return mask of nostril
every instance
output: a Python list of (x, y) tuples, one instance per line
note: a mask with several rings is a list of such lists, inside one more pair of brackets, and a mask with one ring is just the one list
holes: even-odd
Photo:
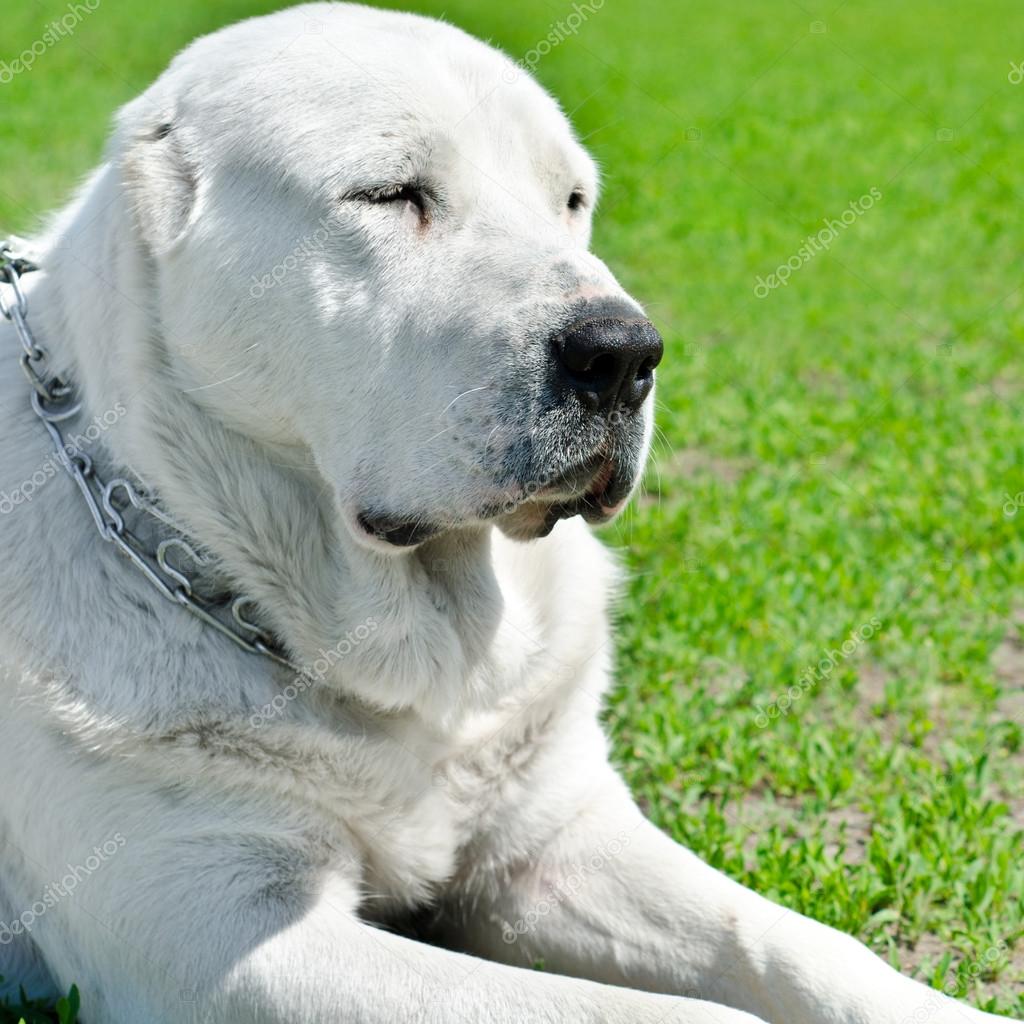
[(659, 360), (653, 358), (644, 360), (637, 371), (636, 379), (638, 384), (648, 384), (654, 381), (654, 369), (657, 365)]
[(649, 360), (640, 367), (632, 381), (628, 381), (623, 389), (621, 402), (629, 408), (638, 408), (652, 391), (654, 384), (654, 372), (655, 362)]
[(555, 337), (555, 356), (563, 371), (573, 380), (582, 384), (597, 383), (614, 378), (618, 372), (616, 355), (586, 343), (591, 339), (582, 339), (570, 332)]
[(617, 376), (619, 371), (617, 359), (613, 355), (607, 354), (597, 356), (590, 365), (585, 374), (595, 381), (599, 381), (612, 380)]

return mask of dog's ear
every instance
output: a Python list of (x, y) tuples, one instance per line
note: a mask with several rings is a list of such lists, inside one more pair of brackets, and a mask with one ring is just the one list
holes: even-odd
[(130, 105), (121, 114), (117, 134), (119, 171), (135, 224), (145, 245), (156, 255), (168, 252), (183, 235), (195, 210), (198, 176), (195, 156), (190, 150), (185, 132), (170, 113), (155, 116), (135, 117)]

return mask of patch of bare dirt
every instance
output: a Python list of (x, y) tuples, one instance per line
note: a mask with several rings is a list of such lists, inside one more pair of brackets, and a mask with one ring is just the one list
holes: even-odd
[(941, 760), (940, 748), (943, 740), (949, 733), (948, 724), (951, 713), (948, 703), (948, 696), (938, 687), (934, 687), (925, 692), (923, 697), (927, 704), (927, 715), (934, 728), (918, 738), (919, 742), (913, 742), (907, 733), (906, 717), (893, 713), (886, 708), (886, 687), (892, 677), (884, 667), (872, 661), (866, 661), (858, 667), (858, 701), (852, 710), (853, 719), (865, 728), (877, 733), (884, 742), (913, 744), (934, 760)]
[(992, 380), (971, 389), (966, 395), (967, 401), (971, 404), (979, 404), (983, 402), (1000, 401), (1006, 401), (1018, 397), (1024, 387), (1020, 379), (1007, 373), (996, 374)]
[(892, 677), (885, 668), (876, 662), (867, 660), (858, 665), (857, 703), (852, 710), (854, 720), (865, 728), (877, 732), (885, 742), (893, 742), (903, 729), (898, 716), (885, 711), (880, 715), (876, 712), (876, 708), (885, 707), (886, 687)]
[[(996, 676), (1002, 684), (1002, 691), (996, 703), (996, 708), (992, 718), (994, 723), (1013, 723), (1024, 726), (1024, 608), (1018, 608), (1012, 614), (1007, 634), (993, 653), (991, 663)], [(1024, 787), (1007, 780), (1006, 790), (997, 794), (998, 798), (1005, 800), (1009, 807), (1011, 823), (1024, 831)], [(1024, 776), (1024, 749), (1010, 755), (1011, 766), (1018, 768), (1018, 779)], [(1024, 958), (1024, 949), (1018, 954)]]
[(947, 942), (932, 934), (924, 934), (912, 945), (901, 945), (900, 959), (901, 967), (904, 973), (918, 973), (922, 965), (931, 968), (948, 952), (957, 953)]
[(858, 667), (858, 684), (857, 691), (862, 700), (862, 705), (869, 710), (876, 706), (884, 704), (886, 693), (886, 687), (890, 679), (889, 673), (878, 663), (870, 661), (865, 661)]
[(740, 665), (713, 656), (704, 659), (700, 666), (699, 674), (702, 681), (715, 693), (727, 697), (743, 689), (749, 680), (750, 674)]
[(739, 480), (756, 465), (756, 461), (749, 458), (734, 458), (716, 455), (699, 448), (684, 448), (675, 450), (671, 455), (658, 463), (659, 470), (666, 475), (689, 479), (703, 475), (709, 475), (724, 482), (733, 483)]
[(809, 389), (816, 392), (822, 392), (837, 398), (845, 398), (848, 393), (848, 379), (840, 373), (831, 370), (807, 369), (800, 373), (800, 381)]
[(1009, 695), (1024, 696), (1024, 612), (1017, 610), (1011, 620), (1011, 626), (1003, 640), (993, 653), (992, 664), (997, 677), (1006, 684)]
[[(997, 677), (1003, 685), (1002, 692), (997, 701), (994, 717), (995, 722), (1009, 722), (1024, 726), (1024, 609), (1017, 609), (1011, 617), (1010, 629), (992, 656), (992, 666)], [(1019, 827), (1024, 828), (1024, 792), (1013, 787), (1015, 792), (1006, 794), (1013, 822)], [(1024, 777), (1024, 749), (1011, 756), (1012, 760), (1020, 769), (1020, 774)]]
[(872, 832), (873, 820), (869, 814), (854, 806), (830, 808), (820, 817), (811, 821), (801, 821), (799, 813), (803, 805), (799, 798), (761, 796), (751, 794), (740, 803), (727, 806), (723, 812), (730, 823), (746, 830), (743, 853), (752, 862), (759, 837), (775, 826), (789, 837), (816, 836), (822, 840), (829, 855), (835, 857), (843, 850), (842, 862), (853, 867), (866, 861), (867, 844)]
[(830, 856), (838, 856), (841, 842), (844, 847), (842, 858), (844, 863), (852, 865), (865, 863), (867, 846), (871, 836), (874, 822), (871, 816), (853, 805), (840, 808), (831, 809), (825, 813), (825, 837), (826, 849)]

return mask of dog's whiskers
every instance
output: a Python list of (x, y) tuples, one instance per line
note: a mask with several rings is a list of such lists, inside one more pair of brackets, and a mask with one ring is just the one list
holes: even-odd
[(236, 379), (249, 370), (251, 367), (244, 367), (243, 369), (234, 374), (216, 381), (207, 384), (185, 389), (181, 389), (183, 393), (191, 393), (206, 390), (226, 384)]
[(488, 384), (469, 389), (468, 389), (457, 396), (443, 409), (439, 415), (443, 416), (460, 400), (470, 394), (482, 391), (487, 390), (492, 386)]

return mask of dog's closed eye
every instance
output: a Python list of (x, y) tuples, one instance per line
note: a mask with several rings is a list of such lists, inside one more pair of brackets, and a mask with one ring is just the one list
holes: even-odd
[(429, 203), (435, 198), (426, 186), (415, 183), (404, 183), (377, 186), (358, 190), (349, 194), (346, 198), (376, 205), (399, 204), (403, 206), (410, 205), (422, 220), (426, 217)]

